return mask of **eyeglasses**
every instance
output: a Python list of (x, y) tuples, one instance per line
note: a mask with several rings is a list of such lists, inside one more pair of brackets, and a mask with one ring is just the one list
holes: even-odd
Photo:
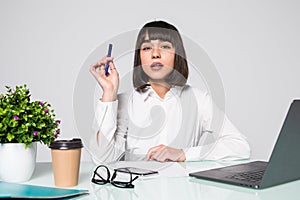
[[(133, 178), (132, 177), (132, 173), (128, 170), (127, 170), (129, 177), (129, 181), (115, 181), (115, 179), (117, 176), (117, 170), (119, 169), (114, 169), (114, 172), (111, 178), (110, 177), (110, 172), (107, 166), (103, 165), (99, 165), (94, 171), (93, 177), (91, 181), (96, 184), (100, 185), (104, 185), (105, 184), (110, 183), (115, 186), (121, 188), (134, 188), (134, 185), (131, 183), (139, 177), (137, 176)], [(100, 170), (104, 169), (103, 168), (106, 170), (106, 178), (100, 175)]]

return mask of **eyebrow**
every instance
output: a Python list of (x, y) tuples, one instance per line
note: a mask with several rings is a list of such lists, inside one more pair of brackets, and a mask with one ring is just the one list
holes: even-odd
[[(148, 39), (146, 39), (142, 41), (141, 44), (142, 45), (144, 43), (151, 43), (152, 40)], [(170, 41), (165, 41), (158, 39), (159, 40), (162, 42), (169, 42), (173, 45)]]
[(150, 40), (143, 40), (141, 44), (146, 43), (150, 43), (152, 41)]

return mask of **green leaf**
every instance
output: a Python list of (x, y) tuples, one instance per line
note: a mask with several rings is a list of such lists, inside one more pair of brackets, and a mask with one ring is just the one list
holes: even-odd
[(15, 137), (13, 134), (9, 133), (8, 132), (7, 137), (8, 141), (11, 142)]
[[(6, 85), (6, 94), (0, 94), (0, 142), (16, 142), (23, 143), (29, 145), (34, 141), (38, 141), (44, 144), (49, 144), (56, 139), (55, 132), (58, 128), (55, 117), (54, 109), (52, 109), (50, 104), (43, 100), (37, 101), (31, 101), (30, 99), (31, 95), (29, 90), (25, 84), (12, 88)], [(38, 131), (39, 135), (34, 137), (33, 133), (34, 131)], [(15, 115), (19, 117), (18, 121), (13, 119)], [(43, 111), (48, 110), (47, 114)], [(39, 102), (43, 102), (42, 106)]]

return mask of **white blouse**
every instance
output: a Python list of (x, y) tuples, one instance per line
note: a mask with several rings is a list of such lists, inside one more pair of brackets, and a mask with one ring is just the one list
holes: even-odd
[(93, 153), (93, 159), (96, 163), (103, 162), (110, 162), (123, 159), (128, 160), (144, 160), (149, 149), (160, 144), (183, 150), (187, 161), (202, 160), (214, 160), (225, 159), (229, 160), (250, 158), (250, 148), (246, 139), (233, 125), (224, 114), (214, 104), (209, 94), (187, 85), (182, 87), (178, 86), (173, 87), (169, 90), (164, 99), (161, 99), (149, 85), (144, 92), (139, 92), (135, 90), (130, 93), (118, 94), (118, 100), (111, 102), (105, 102), (99, 101), (96, 108), (95, 115), (96, 120), (93, 128), (95, 133), (90, 140), (90, 147)]

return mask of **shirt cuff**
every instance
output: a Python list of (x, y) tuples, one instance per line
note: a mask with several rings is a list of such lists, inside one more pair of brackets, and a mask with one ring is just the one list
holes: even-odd
[(111, 102), (102, 102), (101, 100), (99, 101), (98, 102), (96, 108), (96, 114), (95, 114), (98, 130), (103, 133), (108, 132), (116, 126), (117, 114), (118, 104), (118, 100)]
[(186, 161), (197, 161), (205, 159), (206, 157), (210, 152), (214, 146), (214, 144), (207, 144), (209, 145), (199, 146), (198, 146), (186, 148), (183, 149), (184, 153), (185, 153)]

